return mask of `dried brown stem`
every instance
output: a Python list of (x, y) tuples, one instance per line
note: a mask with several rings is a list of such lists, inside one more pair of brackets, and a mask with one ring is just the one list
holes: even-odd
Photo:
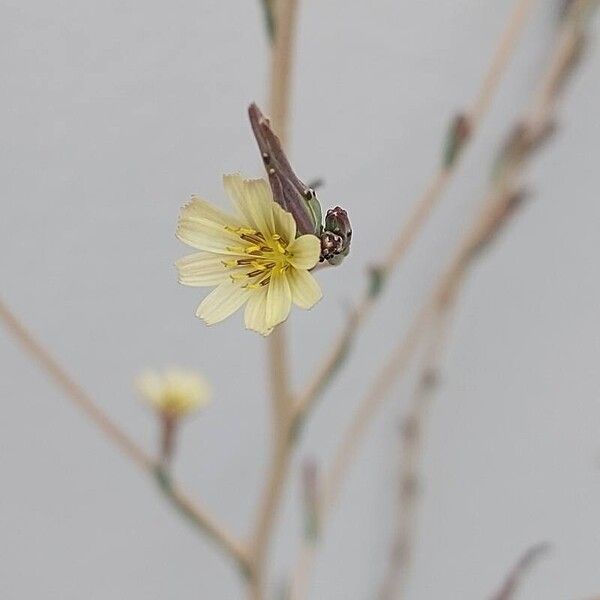
[(157, 478), (166, 497), (201, 529), (227, 555), (233, 559), (243, 572), (248, 567), (248, 558), (246, 550), (207, 510), (195, 503), (176, 485), (163, 472), (161, 464), (143, 450), (105, 413), (87, 393), (68, 373), (53, 356), (34, 336), (7, 306), (4, 302), (0, 300), (0, 317), (10, 332), (42, 370), (46, 372), (54, 382), (65, 394), (106, 436), (110, 441), (139, 467), (146, 472)]
[[(483, 117), (489, 106), (516, 45), (517, 40), (535, 3), (535, 0), (517, 0), (505, 29), (502, 34), (490, 66), (471, 108), (464, 116), (468, 125), (469, 135), (462, 145), (458, 158), (477, 130)], [(454, 160), (449, 164), (443, 164), (437, 168), (423, 194), (413, 206), (409, 217), (398, 234), (379, 268), (381, 277), (385, 278), (395, 269), (416, 237), (441, 197), (458, 166), (461, 160)], [(296, 410), (299, 419), (309, 410), (327, 384), (347, 349), (348, 340), (353, 338), (370, 313), (377, 300), (377, 295), (372, 294), (372, 290), (368, 289), (358, 303), (351, 319), (340, 333), (325, 358), (318, 362), (320, 367), (300, 395)]]

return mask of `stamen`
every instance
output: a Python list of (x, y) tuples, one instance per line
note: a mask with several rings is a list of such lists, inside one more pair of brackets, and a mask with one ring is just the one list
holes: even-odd
[(253, 272), (247, 274), (248, 277), (253, 277), (262, 276), (262, 278), (252, 283), (246, 284), (247, 289), (258, 289), (268, 284), (271, 278), (270, 270), (265, 270), (261, 271), (257, 271)]
[(262, 241), (258, 236), (254, 234), (243, 233), (239, 235), (241, 239), (255, 244), (260, 244), (263, 242)]
[(261, 275), (264, 271), (265, 270), (258, 269), (257, 270), (247, 273), (247, 275), (246, 276), (250, 278), (255, 277), (258, 275)]

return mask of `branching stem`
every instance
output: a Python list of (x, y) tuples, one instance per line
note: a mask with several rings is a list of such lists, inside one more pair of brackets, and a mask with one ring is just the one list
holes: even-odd
[(156, 478), (165, 496), (206, 534), (227, 555), (233, 559), (243, 573), (247, 572), (249, 561), (247, 551), (207, 510), (190, 499), (188, 495), (170, 479), (166, 479), (160, 463), (137, 445), (97, 404), (89, 395), (70, 375), (53, 356), (34, 336), (8, 307), (4, 302), (0, 300), (0, 318), (10, 332), (39, 367), (48, 374), (53, 381), (65, 394), (105, 435), (123, 454), (131, 459), (139, 468)]

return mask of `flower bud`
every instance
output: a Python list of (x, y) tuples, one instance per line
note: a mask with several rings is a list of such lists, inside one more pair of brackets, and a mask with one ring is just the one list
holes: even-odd
[(327, 211), (325, 222), (324, 230), (321, 236), (321, 261), (327, 260), (331, 265), (337, 265), (341, 263), (344, 257), (348, 255), (352, 236), (352, 228), (346, 211), (340, 207), (336, 207)]
[(289, 162), (278, 137), (272, 129), (269, 121), (254, 102), (248, 109), (249, 119), (269, 180), (274, 200), (285, 210), (291, 213), (296, 223), (299, 235), (305, 234), (320, 235), (322, 224), (322, 213), (320, 204), (313, 189), (304, 184), (296, 175)]

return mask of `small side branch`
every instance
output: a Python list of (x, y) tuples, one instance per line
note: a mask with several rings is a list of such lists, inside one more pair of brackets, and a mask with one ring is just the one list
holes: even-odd
[[(325, 492), (320, 499), (320, 522), (323, 527), (325, 513), (330, 511), (338, 497), (344, 477), (348, 470), (353, 456), (366, 433), (369, 425), (395, 381), (405, 370), (408, 358), (412, 355), (429, 320), (440, 305), (446, 304), (454, 297), (468, 270), (507, 222), (524, 197), (520, 180), (531, 156), (547, 138), (547, 133), (551, 128), (559, 91), (576, 64), (575, 58), (580, 51), (585, 33), (580, 15), (592, 5), (592, 0), (574, 0), (563, 17), (545, 69), (540, 78), (531, 108), (527, 111), (509, 138), (509, 144), (503, 148), (500, 158), (500, 167), (494, 175), (481, 210), (463, 236), (454, 257), (415, 317), (408, 332), (393, 351), (377, 375), (370, 389), (360, 402), (349, 426), (343, 435), (331, 467), (323, 483)], [(304, 542), (296, 567), (292, 600), (303, 600), (307, 588), (308, 573), (312, 565), (315, 550)], [(302, 397), (309, 405), (313, 398)]]
[(157, 461), (138, 446), (95, 402), (58, 362), (53, 356), (34, 336), (7, 306), (4, 302), (0, 299), (0, 317), (9, 331), (41, 369), (45, 371), (70, 400), (101, 430), (112, 443), (146, 473), (158, 478), (162, 490), (168, 499), (172, 502), (211, 539), (216, 543), (220, 550), (233, 559), (244, 574), (247, 570), (248, 558), (246, 551), (204, 508), (196, 504), (163, 473), (159, 478), (161, 467)]
[(498, 591), (492, 596), (491, 600), (513, 600), (514, 597), (520, 583), (523, 578), (543, 556), (547, 554), (550, 549), (550, 545), (545, 542), (536, 545), (528, 549), (517, 562), (508, 574)]
[(438, 387), (440, 363), (452, 319), (454, 302), (451, 298), (447, 303), (440, 304), (433, 315), (431, 329), (420, 369), (420, 373), (408, 412), (400, 428), (400, 455), (399, 504), (396, 519), (395, 532), (386, 573), (378, 596), (379, 600), (400, 600), (404, 598), (412, 564), (417, 527), (419, 502), (423, 490), (422, 477), (420, 473), (425, 434), (430, 406)]

